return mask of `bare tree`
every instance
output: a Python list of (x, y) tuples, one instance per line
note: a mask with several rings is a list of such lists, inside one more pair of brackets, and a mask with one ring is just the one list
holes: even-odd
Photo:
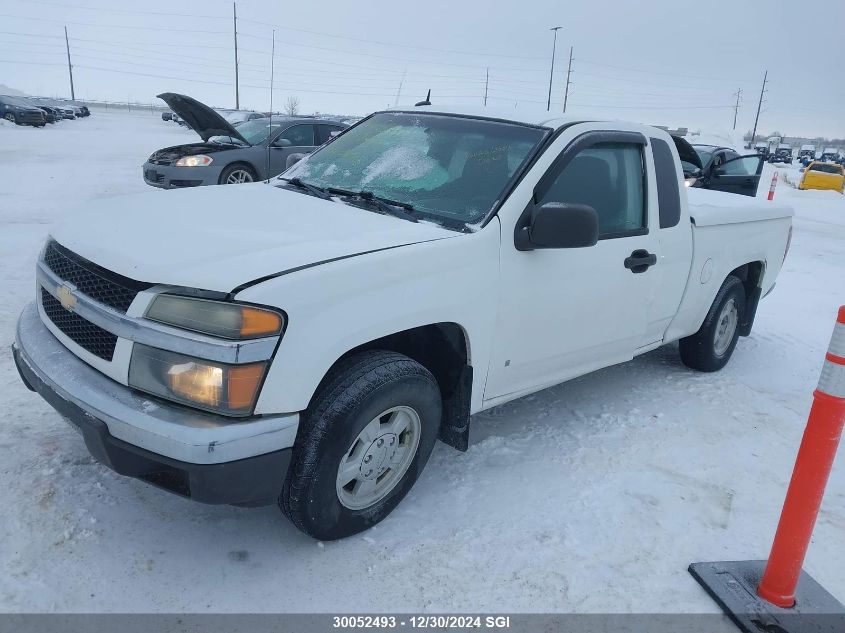
[(296, 96), (291, 95), (287, 98), (284, 106), (284, 110), (287, 115), (293, 116), (297, 115), (299, 111), (300, 101)]

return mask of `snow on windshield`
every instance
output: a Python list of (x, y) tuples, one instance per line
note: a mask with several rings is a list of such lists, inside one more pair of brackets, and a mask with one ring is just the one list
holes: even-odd
[[(438, 166), (438, 162), (415, 147), (404, 146), (387, 149), (365, 168), (361, 184), (366, 185), (381, 177), (390, 177), (400, 181), (411, 181), (423, 178)], [(323, 175), (328, 175), (325, 171)]]

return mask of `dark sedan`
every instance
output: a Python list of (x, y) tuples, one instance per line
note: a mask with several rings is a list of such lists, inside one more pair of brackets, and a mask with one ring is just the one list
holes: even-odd
[(5, 96), (0, 96), (0, 115), (7, 121), (20, 125), (29, 125), (37, 127), (45, 127), (47, 120), (44, 111), (28, 102), (24, 99), (19, 97)]
[(293, 154), (308, 154), (348, 126), (333, 120), (314, 118), (276, 116), (249, 120), (233, 125), (213, 109), (187, 96), (171, 93), (159, 95), (183, 122), (201, 137), (202, 142), (164, 148), (153, 153), (142, 167), (143, 179), (151, 186), (168, 189), (208, 185), (248, 183), (276, 176), (286, 169), (288, 158)]
[(740, 156), (734, 149), (727, 147), (699, 144), (691, 145), (683, 137), (672, 136), (681, 160), (686, 186), (728, 192), (755, 197), (766, 157), (758, 153)]

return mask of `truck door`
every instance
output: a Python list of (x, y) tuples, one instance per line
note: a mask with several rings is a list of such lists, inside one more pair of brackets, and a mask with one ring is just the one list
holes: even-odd
[(652, 163), (646, 137), (639, 133), (601, 131), (598, 124), (580, 124), (563, 133), (548, 151), (555, 159), (536, 183), (528, 209), (551, 202), (585, 204), (595, 208), (599, 219), (599, 243), (590, 247), (517, 251), (513, 233), (520, 220), (502, 217), (501, 263), (501, 297), (484, 400), (533, 391), (602, 367), (631, 359), (645, 337), (649, 306), (656, 288), (655, 264), (659, 261), (657, 232), (652, 228), (648, 201), (655, 200)]
[(763, 167), (765, 161), (757, 154), (733, 158), (712, 169), (707, 185), (708, 189), (733, 193), (750, 196), (756, 196)]

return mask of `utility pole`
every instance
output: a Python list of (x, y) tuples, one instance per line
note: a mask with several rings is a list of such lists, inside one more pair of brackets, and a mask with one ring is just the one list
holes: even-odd
[(237, 25), (236, 2), (233, 2), (233, 23), (234, 39), (235, 79), (235, 87), (236, 109), (239, 109), (239, 80), (238, 75), (239, 71), (238, 66), (238, 52), (237, 29)]
[(569, 92), (570, 80), (571, 73), (572, 67), (573, 51), (573, 47), (571, 45), (570, 50), (569, 62), (568, 66), (566, 83), (565, 94), (564, 98), (563, 111), (565, 114), (567, 105)]
[(71, 94), (71, 99), (75, 101), (75, 96), (73, 79), (71, 58), (69, 48), (69, 43), (66, 25), (64, 28), (65, 35), (67, 55)]
[(755, 141), (757, 128), (764, 94), (766, 91), (765, 89), (767, 81), (767, 69), (764, 74), (764, 78), (761, 90), (754, 127), (752, 132), (752, 136), (751, 141), (753, 146)]
[(489, 77), (489, 67), (487, 67), (486, 70), (485, 88), (484, 97), (484, 106), (488, 105), (487, 104), (488, 93)]
[(394, 107), (396, 107), (400, 98), (403, 85), (406, 74), (406, 69), (404, 69), (399, 84), (396, 97), (394, 104)]
[(547, 111), (551, 110), (550, 109), (550, 105), (552, 88), (554, 67), (555, 57), (556, 41), (557, 31), (563, 27), (558, 26), (550, 28), (554, 33), (553, 48), (551, 62), (551, 66), (549, 84), (548, 98), (547, 105)]
[(733, 127), (734, 131), (736, 129), (738, 113), (739, 106), (741, 97), (742, 89), (740, 88), (735, 94), (736, 98), (735, 113)]

